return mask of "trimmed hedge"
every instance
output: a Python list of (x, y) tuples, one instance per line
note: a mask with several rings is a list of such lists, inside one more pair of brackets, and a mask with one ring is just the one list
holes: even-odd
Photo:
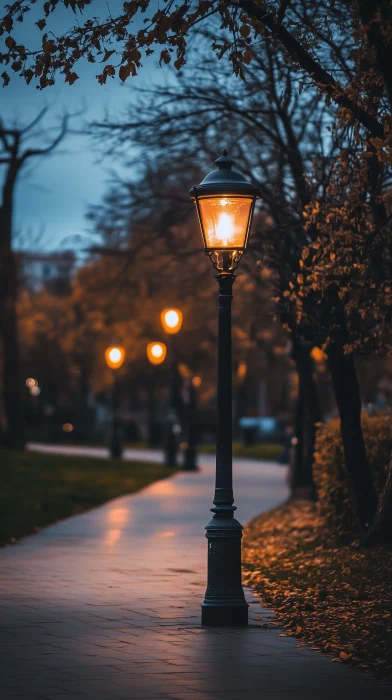
[[(318, 495), (318, 509), (329, 530), (340, 539), (346, 539), (359, 531), (351, 489), (348, 475), (346, 471), (339, 420), (332, 420), (324, 424), (320, 424), (317, 431), (315, 449), (313, 469), (313, 475)], [(388, 412), (379, 412), (371, 416), (362, 413), (362, 425), (364, 440), (376, 490), (379, 494), (383, 486), (392, 453), (392, 414)]]

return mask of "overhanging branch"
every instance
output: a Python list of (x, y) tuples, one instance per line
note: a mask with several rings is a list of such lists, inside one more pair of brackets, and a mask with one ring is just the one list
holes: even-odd
[(343, 107), (351, 111), (355, 119), (367, 129), (372, 136), (383, 138), (384, 134), (383, 126), (377, 119), (348, 97), (344, 90), (335, 80), (311, 55), (283, 25), (279, 23), (273, 14), (264, 10), (262, 6), (257, 5), (253, 0), (238, 0), (238, 6), (244, 10), (248, 15), (263, 24), (270, 32), (284, 47), (287, 51), (299, 64), (334, 101), (338, 106)]

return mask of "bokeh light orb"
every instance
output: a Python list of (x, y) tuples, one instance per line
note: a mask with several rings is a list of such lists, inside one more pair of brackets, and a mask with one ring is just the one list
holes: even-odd
[(121, 367), (124, 361), (125, 357), (125, 351), (123, 347), (119, 346), (111, 346), (106, 349), (105, 354), (105, 359), (108, 366), (112, 369), (117, 369)]
[(35, 397), (40, 395), (41, 393), (41, 389), (38, 385), (34, 385), (29, 388), (30, 394)]
[(33, 387), (38, 386), (38, 381), (34, 378), (30, 377), (28, 378), (27, 378), (25, 383), (27, 388), (31, 389)]
[(166, 308), (161, 313), (161, 322), (164, 329), (168, 334), (172, 334), (177, 333), (181, 329), (182, 323), (182, 313), (179, 309), (171, 308)]
[(166, 357), (167, 349), (165, 344), (160, 342), (152, 342), (147, 345), (147, 356), (151, 364), (158, 365), (164, 362)]
[(73, 431), (73, 425), (70, 423), (65, 423), (63, 426), (63, 431), (69, 433)]

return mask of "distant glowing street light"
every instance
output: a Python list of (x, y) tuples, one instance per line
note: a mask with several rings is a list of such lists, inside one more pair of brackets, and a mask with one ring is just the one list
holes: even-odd
[(215, 162), (217, 166), (201, 183), (190, 190), (190, 194), (196, 206), (205, 249), (218, 273), (216, 277), (219, 286), (218, 301), (218, 360), (216, 454), (216, 481), (213, 511), (214, 515), (206, 527), (208, 542), (208, 585), (202, 608), (202, 624), (212, 626), (228, 626), (248, 625), (248, 609), (241, 583), (241, 548), (242, 526), (234, 517), (235, 510), (232, 483), (232, 405), (231, 312), (232, 289), (235, 278), (234, 272), (242, 256), (246, 253), (255, 202), (260, 195), (260, 188), (247, 181), (243, 175), (232, 169), (234, 162), (225, 152)]
[[(159, 406), (157, 402), (157, 389), (155, 383), (156, 376), (156, 371), (152, 371), (153, 375), (149, 384), (148, 413), (148, 441), (149, 445), (153, 447), (160, 444), (161, 436), (161, 427), (159, 415)], [(166, 359), (167, 349), (165, 344), (160, 342), (150, 342), (146, 348), (147, 357), (150, 363), (154, 366), (160, 366)]]
[[(168, 409), (166, 420), (165, 441), (165, 465), (174, 467), (177, 463), (179, 443), (178, 442), (178, 436), (181, 432), (180, 419), (180, 412), (182, 415), (182, 429), (187, 430), (184, 407), (181, 406), (180, 389), (181, 381), (179, 375), (179, 368), (177, 362), (177, 350), (174, 335), (181, 330), (183, 317), (182, 313), (179, 309), (173, 308), (164, 308), (160, 314), (162, 327), (167, 334), (173, 336), (170, 345), (170, 383)], [(190, 453), (187, 449), (183, 464), (184, 468), (191, 469), (197, 469), (194, 461), (195, 457), (189, 458)]]
[(158, 365), (163, 363), (166, 357), (167, 351), (166, 344), (159, 342), (150, 342), (147, 346), (146, 350), (148, 359), (152, 365)]
[(183, 316), (181, 311), (177, 309), (171, 308), (166, 308), (161, 313), (161, 322), (164, 329), (168, 334), (175, 334), (179, 332), (182, 326), (182, 320)]
[(314, 346), (311, 352), (311, 356), (316, 363), (321, 363), (326, 361), (327, 359), (327, 355), (320, 347)]
[(245, 379), (248, 371), (247, 364), (245, 361), (241, 361), (238, 366), (237, 373), (237, 377), (240, 382), (243, 382)]
[(125, 359), (125, 351), (123, 347), (115, 345), (106, 348), (105, 353), (105, 360), (109, 368), (113, 370), (112, 399), (112, 426), (110, 442), (110, 454), (112, 458), (121, 458), (122, 454), (122, 447), (120, 431), (121, 426), (118, 414), (119, 395), (118, 397), (119, 389), (116, 371), (122, 366)]
[(114, 369), (119, 369), (122, 365), (124, 361), (125, 357), (125, 352), (123, 347), (117, 346), (111, 346), (106, 349), (105, 354), (105, 359), (107, 364), (109, 368)]

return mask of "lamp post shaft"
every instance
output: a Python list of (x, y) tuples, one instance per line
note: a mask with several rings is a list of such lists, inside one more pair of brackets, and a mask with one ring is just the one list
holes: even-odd
[(197, 471), (197, 434), (196, 417), (197, 403), (196, 392), (192, 381), (189, 377), (186, 381), (185, 392), (185, 397), (183, 401), (184, 431), (185, 439), (187, 446), (184, 452), (183, 470), (193, 471)]
[(232, 464), (232, 358), (231, 315), (232, 289), (235, 277), (232, 273), (224, 273), (217, 276), (219, 286), (218, 301), (218, 347), (217, 370), (217, 406), (216, 429), (216, 479), (214, 505), (222, 511), (227, 511), (227, 515), (231, 518), (233, 511)]
[(118, 414), (119, 404), (119, 387), (115, 369), (113, 371), (112, 400), (112, 428), (110, 444), (110, 453), (112, 458), (120, 458), (122, 455), (122, 448), (120, 432), (120, 422)]
[(231, 311), (232, 291), (235, 275), (231, 272), (221, 272), (216, 276), (219, 285), (218, 302), (218, 361), (217, 386), (216, 477), (214, 503), (212, 510), (213, 517), (206, 527), (206, 535), (208, 542), (208, 580), (206, 593), (202, 608), (202, 624), (208, 626), (245, 626), (248, 621), (248, 609), (241, 583), (241, 548), (242, 526), (234, 517), (235, 510), (232, 483), (232, 371), (231, 348)]
[(169, 348), (170, 354), (170, 377), (169, 384), (168, 411), (166, 416), (165, 437), (165, 455), (164, 460), (167, 467), (172, 467), (177, 465), (178, 453), (178, 438), (174, 430), (178, 422), (179, 418), (178, 412), (179, 406), (179, 383), (177, 363), (177, 350), (175, 338), (172, 336)]

